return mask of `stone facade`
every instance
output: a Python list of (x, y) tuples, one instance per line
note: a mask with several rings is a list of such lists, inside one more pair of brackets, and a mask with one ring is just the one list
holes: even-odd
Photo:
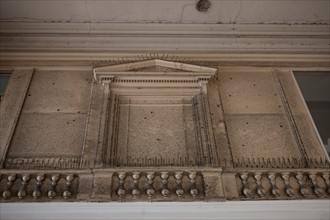
[(0, 186), (1, 202), (36, 201), (209, 201), (236, 200), (330, 199), (329, 159), (314, 128), (291, 72), (283, 68), (222, 66), (217, 62), (200, 62), (155, 55), (148, 57), (137, 57), (131, 60), (114, 60), (96, 63), (94, 67), (71, 68), (65, 65), (56, 68), (36, 66), (32, 68), (14, 68), (9, 84), (1, 104), (1, 155)]

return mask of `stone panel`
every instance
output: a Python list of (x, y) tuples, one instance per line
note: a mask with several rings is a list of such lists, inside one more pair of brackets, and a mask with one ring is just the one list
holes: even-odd
[(40, 70), (35, 72), (34, 76), (31, 83), (23, 109), (23, 112), (37, 112), (48, 113), (53, 112), (86, 113), (88, 108), (90, 98), (92, 77), (91, 71), (68, 71)]
[[(147, 106), (131, 105), (128, 111), (128, 106), (121, 106), (121, 114), (119, 125), (119, 140), (129, 143), (123, 143), (119, 142), (119, 150), (123, 150), (127, 148), (128, 152), (120, 155), (127, 155), (130, 157), (146, 158), (161, 157), (171, 157), (169, 158), (180, 156), (182, 157), (186, 155), (186, 147), (184, 130), (183, 111), (183, 106), (177, 105), (169, 105)], [(129, 123), (129, 128), (125, 126)], [(127, 114), (129, 114), (129, 121)]]
[(0, 131), (1, 135), (0, 142), (0, 168), (2, 167), (5, 160), (6, 155), (16, 126), (19, 118), (24, 101), (33, 73), (33, 69), (25, 69), (20, 70), (16, 70), (12, 73), (5, 93), (1, 102), (0, 109)]
[(238, 71), (220, 71), (219, 76), (219, 89), (221, 98), (223, 103), (224, 113), (227, 114), (256, 114), (260, 113), (265, 114), (272, 114), (285, 113), (279, 93), (272, 74), (270, 70), (266, 71), (254, 71), (242, 69)]
[(8, 157), (12, 158), (15, 157), (70, 157), (80, 157), (81, 155), (86, 119), (86, 114), (73, 114), (53, 113), (45, 114), (23, 113), (21, 115), (9, 150)]
[(111, 197), (111, 180), (113, 173), (108, 172), (104, 172), (100, 171), (101, 172), (96, 171), (94, 175), (93, 184), (93, 188), (92, 197), (93, 199), (102, 200), (109, 200)]
[(301, 158), (300, 150), (291, 130), (289, 122), (285, 115), (251, 115), (226, 115), (227, 128), (233, 156), (234, 160), (245, 158), (276, 158), (280, 157), (291, 158)]
[(318, 135), (316, 128), (313, 124), (312, 119), (308, 112), (307, 107), (305, 103), (293, 76), (291, 72), (287, 71), (278, 71), (277, 69), (276, 73), (283, 88), (283, 91), (285, 95), (289, 105), (290, 111), (294, 120), (302, 142), (305, 147), (306, 153), (307, 153), (307, 157), (312, 158), (326, 158), (326, 151), (323, 146), (322, 142)]

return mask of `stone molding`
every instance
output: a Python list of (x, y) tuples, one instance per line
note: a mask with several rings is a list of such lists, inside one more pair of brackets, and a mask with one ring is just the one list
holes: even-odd
[[(215, 75), (217, 69), (206, 67), (189, 64), (168, 61), (157, 59), (149, 59), (151, 60), (139, 61), (125, 64), (111, 65), (113, 66), (98, 67), (94, 68), (93, 72), (94, 74), (94, 79), (99, 83), (144, 83), (148, 84), (144, 86), (146, 86), (151, 83), (154, 88), (156, 82), (156, 86), (164, 87), (164, 84), (158, 84), (163, 83), (170, 87), (172, 83), (195, 83), (202, 82), (207, 83), (210, 78)], [(153, 72), (149, 72), (143, 71), (143, 68), (147, 68), (150, 67), (159, 67), (166, 68), (166, 71)], [(142, 68), (142, 70), (138, 70)], [(180, 87), (181, 85), (177, 86)]]
[[(199, 163), (194, 163), (186, 158), (179, 157), (173, 158), (162, 158), (158, 157), (148, 158), (126, 158), (122, 158), (109, 158), (106, 160), (99, 158), (98, 160), (94, 159), (80, 158), (6, 158), (4, 165), (4, 169), (14, 169), (29, 170), (33, 169), (48, 170), (66, 170), (75, 169), (79, 170), (89, 168), (93, 169), (111, 166), (132, 167), (151, 167), (155, 166), (159, 167), (164, 166), (168, 167), (183, 166), (187, 165), (190, 166), (195, 166), (205, 164), (206, 160), (195, 160)], [(233, 165), (231, 165), (231, 159), (218, 159), (218, 161), (213, 161), (212, 167), (220, 167), (224, 164), (224, 167), (230, 166), (241, 169), (248, 168), (248, 169), (267, 168), (279, 168), (283, 169), (306, 168), (306, 161), (301, 158), (295, 158), (289, 157), (287, 158), (234, 158)], [(326, 169), (330, 168), (330, 164), (328, 160), (324, 158), (310, 158), (307, 162), (309, 168), (317, 168)]]
[[(62, 51), (91, 52), (105, 52), (114, 51), (119, 52), (136, 51), (143, 52), (150, 51), (167, 52), (171, 51), (202, 52), (250, 52), (252, 53), (268, 51), (274, 53), (282, 52), (286, 53), (290, 52), (299, 53), (327, 53), (328, 49), (329, 25), (260, 24), (142, 24), (102, 23), (49, 23), (27, 22), (3, 22), (1, 24), (1, 50), (9, 52), (20, 51), (32, 52), (33, 51), (47, 51), (58, 52)], [(56, 34), (56, 38), (52, 37)]]

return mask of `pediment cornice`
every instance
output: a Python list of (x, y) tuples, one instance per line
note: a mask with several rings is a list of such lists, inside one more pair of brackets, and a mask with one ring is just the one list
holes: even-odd
[[(193, 83), (206, 82), (216, 74), (217, 69), (208, 67), (183, 63), (164, 60), (158, 59), (149, 59), (151, 60), (146, 60), (121, 64), (93, 68), (94, 78), (97, 82), (102, 84), (114, 82), (121, 83), (155, 83), (159, 84), (168, 83)], [(157, 71), (152, 71), (146, 70), (151, 68), (154, 67), (160, 67), (164, 69)]]

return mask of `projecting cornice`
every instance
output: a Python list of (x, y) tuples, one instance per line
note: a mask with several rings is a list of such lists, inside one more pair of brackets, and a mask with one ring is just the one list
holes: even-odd
[(34, 52), (38, 51), (49, 52), (131, 52), (161, 51), (204, 52), (208, 53), (213, 52), (251, 52), (292, 53), (327, 53), (329, 50), (329, 25), (303, 25), (229, 24), (161, 24), (99, 23), (44, 23), (22, 22), (1, 22), (1, 38), (0, 49), (4, 52)]
[(94, 79), (99, 83), (105, 84), (106, 83), (117, 83), (126, 85), (137, 85), (147, 87), (184, 87), (195, 86), (199, 87), (206, 84), (216, 73), (217, 69), (213, 68), (189, 64), (164, 60), (158, 59), (148, 59), (150, 60), (145, 60), (101, 67), (97, 67), (93, 69)]

